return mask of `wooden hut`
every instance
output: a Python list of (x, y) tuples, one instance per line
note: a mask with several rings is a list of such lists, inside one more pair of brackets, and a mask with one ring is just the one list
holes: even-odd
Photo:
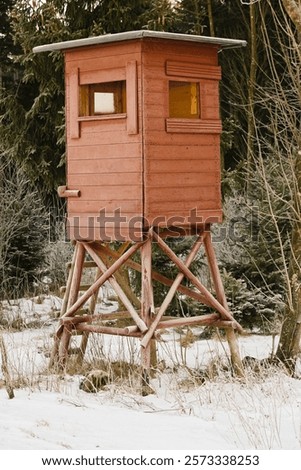
[[(210, 224), (222, 221), (220, 149), (221, 124), (219, 110), (219, 82), (221, 78), (221, 68), (218, 63), (218, 55), (221, 50), (245, 45), (244, 41), (142, 30), (82, 39), (35, 47), (34, 52), (64, 51), (65, 61), (67, 143), (67, 185), (59, 188), (59, 195), (68, 198), (68, 232), (70, 239), (76, 241), (76, 251), (66, 309), (62, 314), (58, 338), (65, 332), (61, 355), (65, 358), (71, 329), (105, 332), (140, 336), (142, 347), (146, 349), (159, 327), (165, 327), (163, 315), (174, 293), (179, 290), (213, 307), (218, 312), (208, 317), (197, 317), (200, 324), (229, 322), (228, 326), (239, 328), (227, 307), (210, 237)], [(74, 319), (84, 302), (107, 280), (111, 282), (135, 322), (130, 330), (113, 332), (102, 325), (92, 326), (85, 317)], [(115, 278), (121, 266), (127, 265), (143, 271), (142, 292), (139, 309), (130, 301), (131, 296)], [(205, 247), (215, 287), (217, 299), (190, 273), (189, 266), (201, 245)], [(179, 268), (177, 280), (169, 280), (151, 270), (151, 244), (154, 239)], [(163, 239), (168, 236), (193, 234), (198, 235), (197, 241), (185, 262), (172, 253)], [(78, 299), (79, 284), (86, 252), (90, 255), (100, 271), (100, 278)], [(171, 287), (164, 305), (155, 310), (152, 292), (152, 279), (161, 277), (161, 281)], [(123, 249), (116, 254), (107, 243), (115, 241), (124, 242)], [(137, 267), (130, 257), (136, 250), (141, 250), (141, 267)], [(199, 291), (185, 289), (181, 282), (187, 276)], [(173, 327), (181, 322), (174, 319), (168, 322)], [(111, 264), (103, 256), (110, 257)]]

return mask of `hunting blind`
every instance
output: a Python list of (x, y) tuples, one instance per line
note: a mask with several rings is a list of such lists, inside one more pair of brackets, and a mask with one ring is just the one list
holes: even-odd
[[(210, 225), (222, 221), (220, 149), (221, 124), (219, 110), (219, 82), (221, 78), (221, 68), (218, 63), (218, 54), (223, 49), (244, 46), (245, 41), (142, 30), (69, 41), (35, 47), (34, 52), (64, 51), (65, 62), (67, 149), (67, 184), (59, 188), (60, 197), (67, 197), (67, 233), (76, 246), (71, 265), (52, 359), (64, 364), (68, 354), (70, 338), (73, 332), (84, 332), (81, 348), (82, 358), (86, 346), (88, 334), (92, 332), (138, 337), (141, 341), (143, 370), (150, 368), (150, 346), (161, 328), (185, 325), (211, 325), (226, 328), (233, 364), (237, 371), (242, 370), (233, 329), (241, 330), (228, 309), (211, 239)], [(95, 314), (95, 299), (99, 289), (106, 281), (110, 282), (126, 311), (115, 313), (116, 317), (129, 316), (133, 323), (126, 328), (108, 327), (106, 314)], [(165, 317), (166, 310), (176, 292), (207, 304), (215, 312), (188, 318)], [(188, 268), (203, 245), (215, 291), (215, 297)], [(154, 241), (175, 264), (180, 271), (174, 280), (152, 269), (152, 248)], [(175, 255), (166, 242), (166, 237), (193, 236), (191, 251), (185, 260)], [(95, 282), (80, 295), (82, 270), (91, 260), (97, 268)], [(142, 272), (141, 295), (137, 297), (132, 293), (124, 268), (135, 269)], [(161, 306), (154, 305), (152, 279), (170, 287)], [(132, 255), (139, 250), (141, 263), (131, 260)], [(82, 308), (90, 298), (88, 313), (82, 313)], [(181, 283), (185, 277), (190, 281), (190, 287)]]

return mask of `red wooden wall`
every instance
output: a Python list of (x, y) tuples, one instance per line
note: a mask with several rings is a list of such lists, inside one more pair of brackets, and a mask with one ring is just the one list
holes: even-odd
[[(67, 137), (67, 188), (80, 190), (80, 197), (68, 199), (69, 234), (71, 239), (141, 239), (142, 225), (192, 225), (195, 210), (199, 223), (221, 221), (221, 211), (219, 141), (220, 131), (218, 88), (220, 72), (217, 62), (218, 46), (160, 39), (144, 38), (143, 39), (71, 49), (65, 52)], [(111, 116), (79, 116), (79, 86), (91, 83), (111, 82), (117, 80), (126, 80), (127, 94), (127, 113)], [(196, 81), (200, 83), (200, 119), (183, 119), (169, 118), (168, 86), (170, 80)], [(105, 209), (105, 219), (100, 212)]]
[[(75, 238), (99, 239), (114, 236), (113, 229), (115, 222), (120, 223), (123, 236), (128, 236), (127, 221), (143, 215), (142, 161), (141, 100), (137, 98), (141, 93), (141, 43), (132, 41), (131, 43), (111, 44), (104, 46), (82, 48), (69, 51), (65, 53), (67, 121), (67, 188), (80, 189), (80, 197), (68, 199), (68, 214), (70, 237)], [(106, 82), (127, 79), (127, 115), (83, 117), (79, 119), (78, 86), (82, 84)], [(117, 222), (119, 210), (126, 221)], [(103, 209), (106, 211), (104, 220), (98, 212)]]
[[(217, 47), (180, 42), (175, 45), (170, 41), (145, 41), (143, 45), (143, 104), (144, 158), (145, 169), (144, 174), (145, 202), (144, 214), (149, 223), (164, 225), (163, 219), (181, 225), (189, 225), (192, 218), (191, 211), (195, 210), (199, 222), (221, 221), (220, 164), (220, 140), (221, 124), (219, 118), (219, 101), (218, 90), (220, 75), (220, 68), (217, 63)], [(198, 81), (200, 85), (200, 105), (201, 115), (200, 119), (183, 119), (169, 118), (169, 80)]]

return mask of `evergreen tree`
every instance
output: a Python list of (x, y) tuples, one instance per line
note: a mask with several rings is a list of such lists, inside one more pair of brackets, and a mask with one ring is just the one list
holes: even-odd
[(17, 52), (17, 48), (14, 44), (13, 41), (9, 15), (13, 5), (13, 0), (0, 0), (0, 15), (1, 19), (0, 28), (0, 89), (4, 86), (9, 86), (13, 79), (15, 74), (12, 65), (12, 55)]
[(22, 295), (33, 287), (33, 283), (40, 279), (45, 255), (45, 242), (48, 232), (48, 217), (39, 193), (29, 181), (21, 166), (9, 161), (2, 159), (0, 167), (0, 217), (1, 221), (0, 228), (0, 299), (14, 297)]
[(176, 6), (175, 11), (176, 15), (177, 27), (177, 32), (179, 32), (187, 34), (206, 35), (206, 27), (205, 23), (206, 19), (206, 11), (204, 3), (204, 0), (181, 0)]
[(50, 42), (62, 29), (53, 9), (49, 6), (48, 2), (39, 7), (32, 8), (29, 2), (16, 1), (12, 13), (12, 28), (14, 40), (19, 49), (19, 53), (13, 56), (14, 67), (18, 72), (18, 78), (12, 86), (4, 88), (0, 101), (0, 113), (1, 117), (0, 136), (2, 147), (2, 154), (23, 165), (31, 181), (38, 184), (43, 193), (50, 193), (58, 182), (62, 182), (63, 172), (60, 168), (64, 153), (63, 132), (64, 116), (62, 111), (64, 104), (62, 59), (57, 56), (51, 58), (43, 56), (33, 57), (32, 48), (37, 43), (37, 37), (45, 35)]
[(169, 0), (152, 0), (148, 2), (149, 6), (144, 16), (146, 21), (145, 27), (151, 30), (173, 32), (177, 32), (177, 27), (179, 22), (173, 6)]
[(85, 37), (97, 34), (113, 33), (147, 27), (147, 23), (155, 12), (150, 9), (150, 2), (146, 0), (102, 0), (88, 0), (84, 1), (72, 0), (53, 0), (37, 1), (17, 0), (13, 3), (7, 2), (13, 7), (11, 14), (12, 22), (9, 26), (12, 30), (12, 36), (18, 52), (16, 56), (16, 49), (9, 51), (13, 57), (14, 70), (20, 70), (18, 81), (10, 88), (5, 87), (0, 100), (0, 136), (3, 153), (24, 164), (30, 179), (48, 194), (53, 194), (59, 184), (63, 184), (65, 177), (64, 163), (65, 159), (64, 116), (64, 83), (63, 58), (61, 53), (41, 54), (32, 54), (32, 48), (37, 45)]

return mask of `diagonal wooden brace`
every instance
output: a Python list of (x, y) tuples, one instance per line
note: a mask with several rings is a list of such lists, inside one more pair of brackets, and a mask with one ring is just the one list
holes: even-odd
[[(148, 331), (144, 336), (141, 342), (141, 347), (146, 348), (154, 333), (160, 321), (176, 292), (184, 277), (185, 277), (183, 273), (178, 273), (165, 298), (157, 314)], [(203, 240), (203, 235), (200, 235), (197, 239), (192, 248), (191, 251), (187, 257), (184, 265), (188, 268), (194, 259), (198, 252), (202, 244)]]
[[(122, 269), (118, 269), (114, 274), (114, 277), (124, 292), (135, 308), (136, 310), (140, 310), (141, 306), (141, 301), (134, 293), (127, 278), (126, 278), (125, 274)], [(119, 258), (123, 253), (119, 250), (115, 253), (117, 257), (112, 257), (105, 252), (98, 246), (93, 245), (93, 250), (100, 258), (104, 263), (107, 269), (113, 264), (115, 260)], [(124, 263), (124, 266), (120, 267), (122, 268), (127, 265), (127, 263), (131, 262), (131, 258)]]
[[(73, 316), (77, 310), (81, 308), (84, 304), (93, 294), (100, 286), (104, 284), (125, 261), (137, 251), (144, 242), (139, 242), (131, 247), (108, 269), (105, 268), (105, 271), (77, 301), (65, 312), (64, 317)], [(85, 249), (90, 248), (88, 243), (84, 243)], [(147, 329), (146, 325), (141, 325), (145, 332)], [(97, 256), (97, 260), (99, 260), (98, 256), (93, 252)]]
[[(185, 295), (194, 299), (212, 308), (211, 304), (206, 297), (199, 292), (193, 290), (184, 285), (180, 284), (178, 288), (178, 291)], [(173, 285), (173, 280), (153, 270), (152, 269), (151, 275), (152, 279), (159, 282), (164, 285), (169, 287)], [(118, 259), (118, 254), (112, 250), (108, 247), (103, 245), (94, 250), (99, 254), (103, 253), (105, 255), (110, 256), (114, 259)], [(125, 263), (127, 266), (141, 273), (141, 265), (134, 261), (129, 258)]]
[[(117, 294), (120, 298), (125, 307), (128, 311), (141, 332), (147, 332), (148, 328), (143, 320), (139, 316), (137, 312), (128, 298), (114, 277), (113, 278), (113, 272), (107, 279), (111, 284)], [(88, 243), (84, 243), (85, 248), (97, 265), (99, 269), (103, 272), (103, 276), (114, 266), (119, 262), (117, 260), (108, 270), (104, 263), (95, 252), (92, 247), (90, 247)], [(137, 249), (141, 246), (142, 243), (140, 243)], [(121, 256), (119, 259), (123, 258)], [(127, 254), (128, 252), (124, 253)]]
[(240, 324), (236, 321), (228, 310), (218, 301), (189, 269), (185, 265), (159, 236), (158, 234), (154, 232), (153, 235), (158, 244), (166, 254), (177, 266), (182, 273), (198, 288), (201, 293), (207, 297), (210, 303), (220, 314), (223, 319), (233, 321), (236, 329), (242, 333), (243, 329)]

